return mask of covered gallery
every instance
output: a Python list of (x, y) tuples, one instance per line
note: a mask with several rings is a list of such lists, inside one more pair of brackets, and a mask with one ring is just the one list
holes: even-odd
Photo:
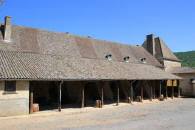
[(160, 63), (141, 46), (134, 46), (94, 39), (90, 37), (83, 37), (72, 35), (68, 33), (60, 33), (12, 25), (11, 24), (11, 17), (6, 17), (5, 24), (1, 25), (2, 36), (0, 34), (0, 116), (6, 116), (33, 113), (33, 104), (39, 104), (40, 110), (51, 109), (57, 109), (61, 112), (61, 108), (72, 107), (76, 107), (95, 106), (96, 100), (101, 100), (101, 104), (115, 103), (119, 106), (119, 102), (129, 101), (130, 102), (140, 98), (141, 102), (144, 99), (151, 99), (162, 97), (163, 94), (165, 97), (172, 96), (179, 96), (179, 84), (169, 90), (167, 86), (167, 80), (179, 80), (180, 78), (164, 71)]
[[(166, 81), (169, 79), (179, 79), (179, 78), (151, 65), (135, 64), (131, 63), (99, 60), (80, 58), (75, 58), (51, 55), (44, 55), (28, 53), (0, 51), (1, 66), (1, 89), (6, 83), (9, 91), (4, 91), (4, 97), (15, 96), (16, 100), (6, 100), (7, 103), (1, 103), (1, 113), (3, 114), (11, 114), (23, 112), (28, 112), (28, 108), (32, 113), (32, 107), (33, 103), (38, 103), (40, 106), (40, 110), (49, 109), (54, 109), (58, 108), (60, 112), (61, 107), (82, 107), (90, 105), (95, 105), (96, 100), (101, 100), (103, 104), (116, 102), (118, 106), (120, 100), (124, 101), (130, 98), (133, 102), (138, 95), (143, 99), (150, 99), (159, 98), (162, 93), (165, 96), (177, 96), (178, 94), (176, 90), (176, 95), (168, 95)], [(15, 91), (8, 87), (13, 87), (16, 85)], [(30, 95), (28, 98), (28, 90), (30, 90)], [(30, 102), (30, 110), (28, 106), (28, 102)], [(6, 107), (3, 112), (2, 106)], [(8, 93), (12, 91), (15, 93)], [(26, 97), (25, 95), (25, 89), (26, 90)], [(27, 98), (25, 100), (23, 96)], [(8, 113), (6, 111), (9, 109)]]

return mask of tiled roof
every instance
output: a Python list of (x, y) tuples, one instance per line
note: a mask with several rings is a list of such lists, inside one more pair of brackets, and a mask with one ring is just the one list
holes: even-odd
[(177, 61), (180, 61), (173, 53), (166, 45), (163, 41), (164, 40), (159, 39), (161, 38), (155, 38), (159, 40), (160, 48), (161, 46), (163, 58)]
[(152, 80), (157, 79), (155, 80), (172, 79), (181, 79), (174, 75), (165, 72), (157, 67), (149, 65), (122, 62), (114, 61), (101, 60), (85, 58), (79, 58), (67, 56), (39, 54), (37, 53), (8, 51), (0, 51), (0, 80), (7, 79), (13, 79), (18, 80), (22, 79), (33, 80), (144, 80)]
[(135, 46), (116, 43), (103, 40), (100, 40), (92, 38), (84, 37), (68, 34), (49, 31), (39, 29), (23, 27), (21, 26), (12, 25), (11, 41), (8, 43), (3, 41), (3, 37), (0, 33), (0, 50), (16, 51), (23, 52), (30, 52), (44, 54), (59, 55), (70, 56), (79, 58), (100, 59), (105, 59), (105, 55), (111, 54), (112, 56), (113, 61), (123, 61), (124, 57), (130, 56), (130, 62), (133, 63), (141, 63), (139, 58), (144, 58), (148, 59), (146, 64), (148, 64), (156, 66), (162, 66), (157, 60), (146, 51), (143, 47), (139, 46)]
[(195, 73), (195, 69), (194, 68), (186, 67), (173, 67), (166, 70), (168, 71), (168, 72), (177, 74), (178, 73)]

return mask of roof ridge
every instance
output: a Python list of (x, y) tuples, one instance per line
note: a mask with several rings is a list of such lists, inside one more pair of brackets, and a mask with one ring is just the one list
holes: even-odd
[[(160, 37), (157, 37), (159, 39), (160, 47), (161, 47), (162, 54), (163, 58), (166, 58), (171, 60), (180, 61), (173, 53), (170, 49), (164, 42)], [(165, 54), (170, 53), (170, 56), (165, 56)], [(171, 55), (173, 55), (171, 56)], [(166, 50), (166, 51), (165, 50)], [(165, 51), (165, 52), (164, 51)], [(173, 57), (172, 57), (173, 56)]]
[(112, 41), (100, 39), (92, 37), (88, 38), (88, 36), (84, 36), (73, 34), (70, 33), (66, 34), (66, 31), (65, 33), (61, 32), (60, 32), (49, 30), (44, 29), (40, 28), (26, 27), (26, 26), (11, 24), (14, 26), (25, 28), (33, 29), (41, 31), (45, 31), (61, 34), (66, 35), (69, 35), (82, 38), (91, 39), (96, 40), (103, 41), (116, 44), (129, 46), (134, 47), (143, 47), (141, 46), (133, 45), (129, 43), (123, 43)]

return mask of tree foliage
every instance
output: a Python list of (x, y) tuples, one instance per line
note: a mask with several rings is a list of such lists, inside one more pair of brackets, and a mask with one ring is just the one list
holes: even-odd
[(0, 5), (4, 4), (4, 2), (2, 1), (0, 1)]
[(4, 2), (2, 1), (0, 1), (0, 5), (4, 4)]
[(175, 54), (182, 62), (182, 66), (184, 66), (195, 67), (195, 51), (190, 51), (186, 52), (176, 52)]

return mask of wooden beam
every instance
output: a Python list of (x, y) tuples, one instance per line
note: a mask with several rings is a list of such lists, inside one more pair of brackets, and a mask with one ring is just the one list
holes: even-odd
[(167, 79), (166, 82), (166, 87), (165, 85), (166, 89), (166, 100), (168, 97), (168, 90), (167, 83)]
[(143, 85), (142, 83), (141, 90), (141, 103), (143, 100)]
[(61, 81), (58, 87), (58, 111), (61, 112), (61, 89), (63, 82), (64, 81)]
[(133, 99), (133, 81), (131, 81), (131, 102), (135, 101)]
[(153, 87), (151, 85), (150, 87), (150, 101), (152, 101), (153, 96), (153, 92), (152, 91)]
[(102, 83), (101, 86), (101, 102), (103, 108), (104, 102), (104, 83)]
[(117, 81), (117, 104), (116, 104), (118, 107), (120, 100), (120, 96), (119, 93), (120, 95), (119, 87), (119, 83)]
[(30, 86), (30, 109), (29, 113), (32, 114), (33, 112), (33, 86)]
[(161, 98), (162, 90), (161, 91), (162, 87), (162, 82), (160, 80), (160, 84), (159, 93), (159, 100)]
[(172, 82), (172, 100), (174, 97), (174, 90), (173, 79)]
[(84, 92), (85, 88), (85, 83), (83, 87), (82, 85), (82, 92), (81, 97), (82, 95), (81, 104), (81, 108), (84, 108), (85, 98), (85, 90)]
[(153, 89), (153, 98), (155, 99), (156, 98), (155, 87), (156, 84), (154, 84)]
[(180, 87), (179, 84), (180, 86), (180, 81), (178, 80), (177, 80), (178, 92), (178, 97), (180, 97)]

